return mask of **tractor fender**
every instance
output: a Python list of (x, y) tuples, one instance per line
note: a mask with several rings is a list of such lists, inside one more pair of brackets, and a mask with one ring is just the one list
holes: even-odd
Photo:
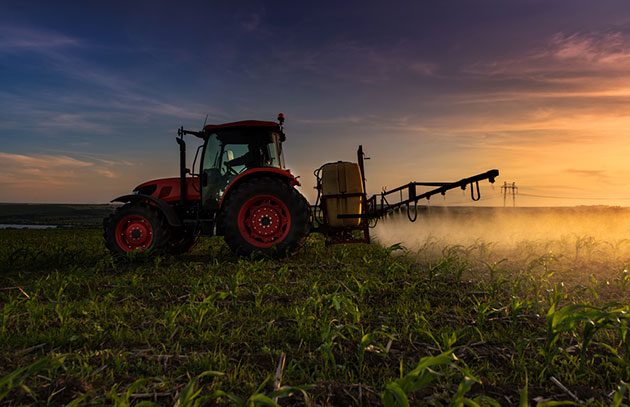
[(238, 175), (230, 181), (228, 185), (220, 199), (218, 206), (219, 210), (221, 210), (224, 201), (231, 191), (234, 186), (239, 184), (244, 180), (260, 176), (267, 176), (280, 178), (284, 180), (292, 186), (300, 186), (301, 184), (293, 174), (288, 170), (271, 167), (262, 167), (260, 168), (256, 168), (250, 169)]
[(173, 207), (166, 202), (148, 195), (140, 194), (129, 194), (114, 199), (110, 202), (135, 203), (144, 201), (149, 203), (157, 207), (164, 215), (168, 223), (172, 226), (177, 227), (181, 227), (182, 223), (176, 212)]

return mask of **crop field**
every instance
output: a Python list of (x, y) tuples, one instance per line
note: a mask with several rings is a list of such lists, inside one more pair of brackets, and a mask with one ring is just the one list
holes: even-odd
[(99, 227), (102, 223), (102, 219), (114, 210), (115, 205), (107, 204), (92, 205), (80, 204), (20, 204), (0, 203), (0, 224), (46, 224), (66, 226), (86, 226)]
[(616, 406), (628, 404), (630, 372), (630, 235), (629, 211), (538, 212), (516, 211), (466, 213), (436, 210), (413, 225), (396, 219), (378, 225), (375, 231), (380, 244), (325, 246), (322, 238), (314, 234), (296, 256), (279, 260), (238, 258), (217, 238), (201, 239), (191, 253), (179, 257), (137, 258), (135, 262), (115, 263), (103, 247), (101, 229), (0, 230), (0, 404), (15, 405), (252, 405), (377, 405), (394, 406), (417, 405), (589, 405)]

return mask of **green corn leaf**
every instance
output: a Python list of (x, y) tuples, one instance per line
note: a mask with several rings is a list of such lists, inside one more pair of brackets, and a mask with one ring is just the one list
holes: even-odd
[(404, 390), (395, 382), (387, 384), (384, 392), (382, 395), (382, 402), (385, 407), (409, 407), (409, 402), (406, 394)]

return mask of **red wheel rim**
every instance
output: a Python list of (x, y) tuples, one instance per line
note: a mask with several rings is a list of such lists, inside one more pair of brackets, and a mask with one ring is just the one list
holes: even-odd
[(115, 232), (117, 245), (122, 250), (126, 252), (131, 252), (135, 250), (144, 251), (150, 247), (153, 241), (153, 229), (151, 223), (146, 217), (139, 215), (126, 215), (117, 223)]
[(263, 248), (268, 248), (284, 240), (288, 234), (291, 226), (291, 215), (285, 203), (276, 197), (271, 195), (257, 195), (246, 201), (239, 211), (238, 218), (238, 226), (241, 236), (250, 244), (256, 247)]

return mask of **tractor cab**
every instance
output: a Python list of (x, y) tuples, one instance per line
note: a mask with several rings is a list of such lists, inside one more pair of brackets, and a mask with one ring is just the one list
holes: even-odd
[(246, 174), (252, 170), (269, 168), (284, 169), (284, 160), (282, 150), (282, 142), (286, 139), (278, 122), (244, 121), (219, 125), (209, 125), (204, 127), (203, 136), (204, 142), (199, 171), (200, 177), (202, 207), (209, 209), (217, 208), (219, 202), (230, 183), (242, 174)]

